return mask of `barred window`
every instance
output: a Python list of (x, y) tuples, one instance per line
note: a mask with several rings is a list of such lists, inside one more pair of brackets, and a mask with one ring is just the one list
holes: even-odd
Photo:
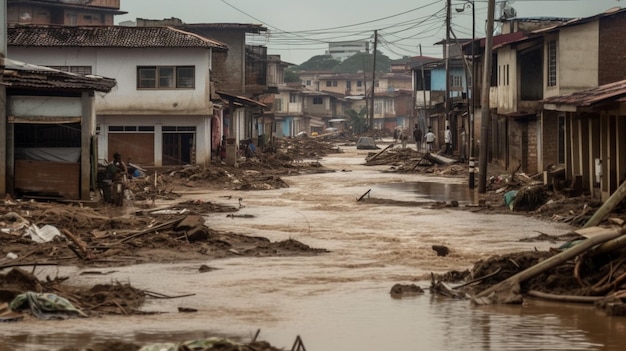
[(557, 86), (557, 44), (556, 40), (552, 40), (547, 43), (547, 59), (548, 67), (547, 86)]

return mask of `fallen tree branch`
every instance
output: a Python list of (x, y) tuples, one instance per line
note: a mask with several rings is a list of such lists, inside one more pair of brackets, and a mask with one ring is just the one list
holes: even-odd
[(503, 267), (500, 267), (493, 272), (486, 275), (472, 280), (463, 284), (454, 287), (451, 289), (458, 289), (486, 279), (494, 276), (500, 272), (502, 268)]

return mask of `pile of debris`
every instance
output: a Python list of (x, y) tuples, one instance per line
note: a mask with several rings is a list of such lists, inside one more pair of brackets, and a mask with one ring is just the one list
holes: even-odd
[(411, 148), (396, 147), (398, 144), (391, 144), (379, 152), (367, 154), (365, 165), (370, 166), (390, 165), (390, 171), (401, 173), (411, 173), (418, 172), (437, 175), (448, 176), (467, 175), (467, 167), (463, 165), (458, 164), (456, 160), (437, 154), (427, 152), (425, 153), (419, 152)]
[[(487, 260), (477, 262), (472, 269), (461, 273), (451, 272), (440, 276), (433, 274), (430, 289), (432, 293), (458, 299), (471, 299), (472, 303), (480, 305), (500, 303), (521, 304), (525, 297), (530, 297), (563, 302), (592, 303), (609, 315), (626, 315), (626, 227), (623, 220), (612, 218), (608, 226), (589, 226), (555, 237), (542, 236), (541, 240), (565, 241), (565, 243), (548, 251), (536, 251), (520, 252), (491, 257)], [(461, 283), (452, 287), (448, 282)]]
[(219, 189), (242, 190), (265, 190), (285, 188), (289, 185), (280, 177), (304, 174), (331, 172), (335, 171), (321, 165), (318, 160), (330, 153), (338, 153), (342, 151), (331, 142), (320, 138), (290, 138), (280, 139), (275, 143), (265, 147), (263, 152), (258, 152), (252, 157), (241, 157), (235, 166), (219, 161), (208, 166), (188, 165), (172, 168), (161, 174), (154, 174), (140, 178), (132, 178), (127, 185), (135, 200), (173, 199), (178, 196), (174, 191), (179, 187), (209, 187)]
[[(133, 264), (158, 261), (165, 262), (187, 259), (221, 258), (238, 255), (247, 256), (316, 255), (327, 250), (311, 248), (294, 240), (271, 242), (265, 238), (216, 231), (208, 227), (203, 216), (209, 213), (222, 213), (232, 217), (240, 208), (201, 201), (187, 201), (168, 207), (139, 210), (131, 216), (124, 213), (124, 209), (107, 207), (99, 208), (88, 208), (69, 205), (28, 202), (20, 202), (0, 207), (0, 240), (3, 244), (0, 250), (0, 268), (29, 265), (54, 264), (58, 263), (99, 265), (104, 266)], [(168, 249), (158, 255), (153, 255), (151, 250)]]

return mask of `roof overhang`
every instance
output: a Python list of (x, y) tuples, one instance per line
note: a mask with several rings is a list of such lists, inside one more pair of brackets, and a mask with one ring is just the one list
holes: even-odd
[(234, 95), (222, 92), (217, 92), (218, 96), (219, 94), (223, 99), (237, 103), (238, 103), (244, 106), (258, 107), (265, 108), (268, 106), (256, 100), (254, 100), (246, 97)]

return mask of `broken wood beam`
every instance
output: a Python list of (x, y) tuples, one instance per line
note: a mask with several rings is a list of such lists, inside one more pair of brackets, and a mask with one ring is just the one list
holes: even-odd
[(455, 162), (455, 160), (445, 157), (437, 155), (430, 153), (426, 153), (423, 158), (431, 162), (432, 163), (440, 165), (447, 165), (451, 164)]
[(607, 228), (594, 227), (577, 230), (575, 232), (584, 236), (586, 231), (599, 231), (603, 233), (594, 235), (580, 243), (533, 266), (508, 278), (477, 294), (474, 298), (482, 298), (510, 287), (517, 285), (542, 273), (550, 269), (560, 265), (586, 251), (598, 245), (617, 238), (625, 234), (626, 230), (623, 228)]
[(379, 152), (371, 157), (372, 158), (367, 159), (366, 162), (370, 162), (377, 158), (378, 157), (387, 150), (392, 147), (396, 145), (395, 144), (391, 144), (389, 145)]
[(77, 237), (67, 229), (64, 228), (60, 231), (73, 242), (75, 243), (82, 254), (82, 257), (79, 256), (79, 258), (84, 259), (91, 259), (95, 258), (94, 254), (89, 250), (88, 249), (86, 245), (81, 239)]
[(610, 213), (614, 210), (614, 208), (622, 202), (626, 196), (626, 180), (620, 186), (607, 200), (593, 215), (587, 222), (584, 226), (585, 228), (597, 225)]

